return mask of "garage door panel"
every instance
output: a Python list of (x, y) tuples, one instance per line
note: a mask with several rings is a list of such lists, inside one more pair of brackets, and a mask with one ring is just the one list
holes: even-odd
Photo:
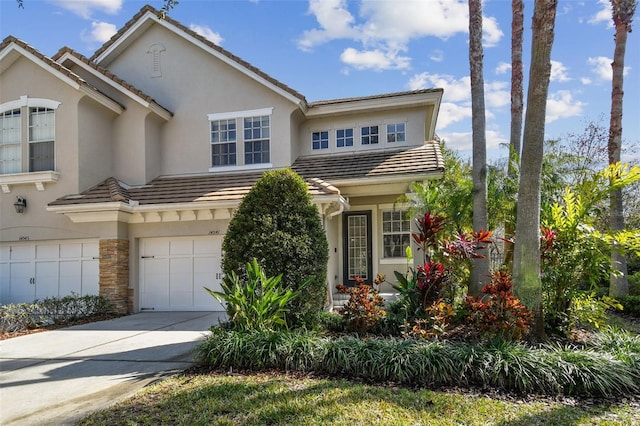
[[(216, 272), (220, 271), (221, 247), (220, 237), (194, 238), (172, 238), (146, 239), (141, 242), (141, 261), (144, 266), (141, 269), (141, 286), (144, 290), (141, 294), (140, 305), (142, 309), (167, 310), (223, 310), (222, 306), (202, 288), (206, 286), (220, 290), (220, 284), (215, 282)], [(166, 247), (170, 247), (168, 255), (162, 255), (164, 265), (168, 265), (165, 277), (169, 277), (167, 282), (158, 283), (156, 273), (151, 269), (147, 268), (148, 260), (158, 260), (157, 247)], [(169, 288), (168, 293), (164, 291), (156, 292), (152, 298), (152, 289), (161, 288)], [(150, 255), (155, 258), (149, 259)]]
[(82, 257), (87, 258), (93, 258), (97, 260), (99, 256), (99, 244), (97, 243), (83, 243), (82, 246)]
[(174, 256), (177, 255), (189, 255), (193, 254), (193, 240), (175, 240), (170, 242), (170, 255)]
[(60, 246), (60, 258), (78, 258), (82, 257), (82, 244), (77, 243), (75, 244), (65, 244)]
[(10, 260), (33, 260), (35, 257), (35, 245), (19, 245), (15, 246), (9, 247), (10, 253)]
[(35, 286), (32, 281), (34, 267), (33, 262), (15, 262), (10, 264), (10, 279), (9, 291), (10, 295), (8, 303), (18, 303), (25, 302), (30, 303), (35, 300)]
[(50, 244), (48, 245), (40, 244), (36, 246), (36, 259), (56, 259), (60, 257), (60, 245), (56, 244), (54, 245)]
[(83, 278), (82, 273), (82, 261), (61, 261), (59, 265), (60, 276), (59, 285), (60, 294), (69, 294), (74, 293), (78, 295), (82, 295), (82, 282)]
[(59, 262), (55, 261), (36, 261), (36, 299), (43, 299), (49, 297), (57, 297), (65, 294), (59, 292)]
[(143, 255), (148, 257), (149, 256), (168, 256), (170, 253), (170, 246), (168, 241), (164, 240), (145, 240), (143, 247)]

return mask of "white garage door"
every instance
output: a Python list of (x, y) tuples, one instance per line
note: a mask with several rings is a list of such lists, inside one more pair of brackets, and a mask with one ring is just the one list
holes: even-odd
[(204, 286), (217, 291), (221, 291), (221, 237), (191, 237), (187, 238), (152, 238), (142, 239), (140, 243), (140, 310), (171, 311), (224, 311), (223, 306), (204, 290)]
[(60, 297), (69, 295), (73, 293), (80, 295), (97, 295), (99, 291), (99, 244), (96, 240), (88, 241), (49, 241), (16, 243), (8, 245), (0, 245), (0, 304), (28, 302), (49, 297)]

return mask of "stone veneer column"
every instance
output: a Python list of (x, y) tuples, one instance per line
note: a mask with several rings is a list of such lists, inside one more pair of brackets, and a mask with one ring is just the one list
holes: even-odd
[(129, 241), (125, 239), (105, 239), (99, 241), (99, 295), (104, 297), (111, 301), (116, 312), (120, 314), (124, 314), (128, 313), (129, 307), (128, 298), (129, 276)]

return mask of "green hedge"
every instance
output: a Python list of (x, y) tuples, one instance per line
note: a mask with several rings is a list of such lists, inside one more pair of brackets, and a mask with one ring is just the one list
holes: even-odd
[(333, 338), (311, 333), (258, 331), (254, 332), (237, 332), (214, 328), (211, 337), (199, 345), (196, 352), (200, 361), (214, 368), (257, 369), (276, 369), (288, 371), (314, 372), (344, 378), (355, 378), (384, 383), (391, 382), (411, 386), (460, 386), (502, 389), (506, 391), (522, 394), (611, 396), (635, 394), (640, 391), (640, 337), (611, 331), (605, 332), (595, 346), (585, 349), (556, 346), (543, 346), (531, 348), (519, 343), (496, 342), (477, 344), (390, 338), (361, 339), (354, 336), (344, 336)]
[(617, 296), (615, 299), (621, 303), (623, 307), (623, 313), (636, 317), (640, 317), (640, 295), (633, 296), (629, 295), (627, 296)]
[(0, 332), (15, 332), (53, 324), (63, 324), (80, 319), (98, 315), (105, 315), (113, 313), (113, 308), (110, 302), (104, 297), (92, 295), (79, 296), (75, 294), (60, 298), (56, 297), (46, 298), (40, 301), (37, 300), (33, 303), (25, 303), (4, 305), (0, 306)]

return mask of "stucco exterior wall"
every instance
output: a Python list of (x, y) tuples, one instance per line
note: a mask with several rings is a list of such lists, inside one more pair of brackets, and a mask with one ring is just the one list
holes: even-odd
[[(223, 113), (268, 108), (273, 108), (271, 119), (271, 162), (274, 167), (284, 167), (292, 163), (290, 144), (291, 138), (291, 114), (297, 107), (294, 103), (252, 79), (169, 31), (157, 25), (151, 27), (110, 64), (104, 64), (114, 73), (147, 93), (152, 93), (155, 100), (174, 113), (174, 117), (164, 125), (161, 146), (162, 156), (160, 174), (165, 175), (209, 172), (211, 164), (209, 114)], [(160, 73), (154, 73), (151, 49), (159, 48), (163, 49), (160, 53)], [(243, 160), (242, 121), (238, 119), (238, 162)]]

